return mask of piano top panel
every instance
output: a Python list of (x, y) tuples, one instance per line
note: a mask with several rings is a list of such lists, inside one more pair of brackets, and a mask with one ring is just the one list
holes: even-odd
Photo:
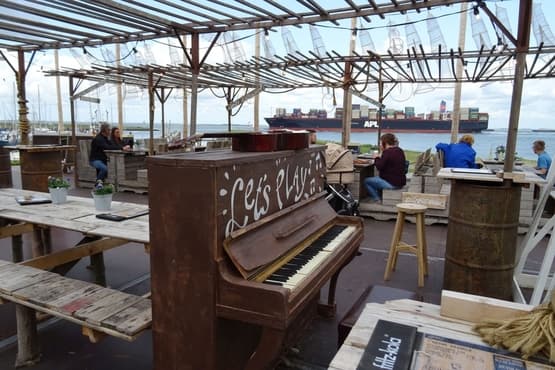
[(309, 148), (295, 151), (291, 150), (286, 150), (270, 152), (243, 152), (228, 150), (219, 150), (200, 152), (193, 152), (169, 154), (153, 156), (147, 158), (147, 163), (151, 164), (155, 162), (157, 165), (178, 166), (219, 167), (227, 166), (235, 164), (250, 163), (254, 162), (280, 158), (290, 156), (302, 152), (323, 152), (326, 146), (318, 145), (313, 145)]

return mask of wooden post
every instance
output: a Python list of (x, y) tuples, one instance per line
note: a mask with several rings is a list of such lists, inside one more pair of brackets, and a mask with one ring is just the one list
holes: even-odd
[(149, 105), (149, 128), (150, 133), (149, 138), (150, 138), (149, 149), (149, 154), (152, 155), (154, 154), (154, 140), (153, 142), (154, 118), (155, 104), (154, 95), (153, 72), (149, 70), (148, 75), (148, 83)]
[[(123, 89), (121, 81), (116, 85), (117, 107), (117, 111), (118, 115), (117, 117), (118, 123), (118, 127), (122, 136), (123, 136)], [(116, 61), (116, 65), (118, 69), (121, 64), (120, 60), (121, 56), (120, 44), (116, 44), (115, 47)]]
[(231, 125), (232, 109), (231, 105), (232, 101), (232, 88), (230, 87), (227, 88), (227, 93), (225, 94), (227, 102), (226, 107), (227, 112), (228, 128), (229, 133), (231, 130)]
[(41, 356), (36, 323), (36, 314), (33, 309), (20, 305), (16, 305), (17, 336), (18, 342), (18, 350), (15, 365), (16, 368), (20, 367), (33, 365), (39, 362)]
[(382, 78), (382, 74), (381, 61), (380, 63), (379, 75), (378, 90), (379, 100), (380, 106), (378, 107), (377, 116), (377, 124), (378, 128), (377, 135), (377, 145), (379, 151), (381, 143), (380, 140), (381, 135), (382, 109), (383, 99), (384, 101), (383, 90), (384, 84), (381, 78)]
[(345, 69), (343, 83), (343, 108), (342, 131), (342, 146), (346, 149), (350, 141), (351, 126), (352, 110), (351, 104), (352, 100), (352, 96), (350, 88), (351, 86), (351, 62), (345, 62)]
[(526, 54), (528, 50), (530, 34), (530, 26), (532, 14), (532, 0), (520, 0), (518, 34), (516, 52), (517, 50), (515, 71), (511, 104), (508, 133), (506, 148), (504, 168), (504, 172), (512, 172), (513, 168), (520, 111), (522, 97), (523, 79), (526, 68), (525, 64), (526, 60)]
[(165, 94), (165, 89), (162, 87), (160, 90), (160, 99), (159, 99), (161, 103), (161, 134), (162, 138), (165, 138), (165, 103), (166, 99)]
[[(463, 69), (463, 63), (461, 59), (457, 59), (456, 74), (457, 81), (455, 84), (454, 100), (453, 104), (451, 132), (451, 143), (455, 143), (458, 141), (458, 137), (460, 117), (460, 105), (462, 85), (461, 81)], [(467, 18), (467, 11), (468, 3), (461, 3), (459, 35), (458, 44), (460, 50), (465, 50), (465, 38)], [(441, 64), (441, 61), (437, 62)]]
[(21, 145), (29, 145), (29, 134), (30, 128), (28, 118), (27, 116), (28, 112), (26, 96), (26, 90), (25, 85), (26, 81), (26, 77), (25, 56), (24, 51), (20, 49), (18, 52), (18, 70), (16, 78), (17, 86), (18, 105), (19, 107), (19, 119), (20, 141)]
[[(258, 92), (254, 97), (254, 104), (253, 108), (254, 112), (254, 122), (253, 127), (254, 125), (254, 131), (259, 131), (259, 125), (260, 95)], [(260, 55), (260, 32), (256, 32), (255, 41), (255, 58), (259, 59)], [(259, 87), (260, 79), (259, 75), (257, 72), (255, 78), (255, 83), (257, 88)]]
[(191, 36), (192, 40), (191, 57), (192, 64), (191, 66), (192, 72), (191, 87), (192, 91), (191, 96), (191, 111), (190, 134), (192, 135), (196, 134), (197, 126), (197, 112), (198, 82), (198, 76), (200, 71), (199, 54), (199, 34), (194, 32)]
[[(60, 83), (60, 76), (56, 74), (55, 80), (56, 78), (56, 93), (57, 101), (58, 123), (58, 132), (61, 134), (64, 129), (63, 111), (62, 106), (61, 88)], [(54, 54), (55, 70), (59, 70), (59, 60), (58, 49), (54, 49)]]
[[(188, 102), (186, 85), (184, 85), (183, 88), (183, 102), (182, 106), (183, 112), (183, 127), (182, 131), (183, 137), (184, 138), (188, 137)], [(184, 47), (186, 47), (186, 39), (187, 41), (185, 34), (181, 39)], [(184, 57), (184, 64), (186, 63), (187, 59), (188, 58)], [(185, 50), (184, 53), (185, 55)]]
[(74, 92), (75, 94), (74, 87), (73, 78), (71, 75), (69, 78), (70, 112), (71, 127), (72, 139), (72, 145), (75, 145), (75, 150), (73, 155), (74, 157), (73, 164), (74, 162), (74, 184), (76, 188), (78, 185), (78, 159), (80, 155), (80, 149), (78, 145), (77, 146), (76, 131), (75, 113)]

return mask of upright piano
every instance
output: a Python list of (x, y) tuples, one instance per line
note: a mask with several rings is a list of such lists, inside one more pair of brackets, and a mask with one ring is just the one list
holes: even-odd
[(355, 256), (362, 239), (362, 223), (359, 218), (337, 215), (326, 201), (324, 189), (325, 163), (322, 146), (312, 146), (306, 149), (258, 153), (225, 151), (173, 154), (148, 158), (150, 215), (151, 268), (154, 368), (158, 370), (265, 369), (274, 367), (285, 344), (298, 335), (316, 310), (321, 288), (330, 280), (327, 303), (320, 304), (321, 311), (330, 314), (334, 311), (336, 282), (340, 271)]

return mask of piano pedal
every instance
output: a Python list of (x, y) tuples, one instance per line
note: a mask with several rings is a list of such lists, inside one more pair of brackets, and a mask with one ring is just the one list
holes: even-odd
[(335, 303), (331, 304), (323, 303), (318, 303), (317, 308), (317, 310), (318, 314), (326, 318), (331, 318), (335, 317), (336, 309), (336, 305)]

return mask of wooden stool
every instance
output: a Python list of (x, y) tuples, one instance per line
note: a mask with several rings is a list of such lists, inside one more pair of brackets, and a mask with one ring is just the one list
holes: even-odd
[[(417, 267), (418, 271), (418, 287), (424, 287), (424, 276), (428, 275), (427, 251), (424, 226), (424, 215), (427, 207), (423, 205), (410, 203), (401, 203), (396, 205), (398, 211), (396, 223), (391, 244), (387, 263), (384, 276), (384, 280), (389, 280), (390, 274), (395, 268), (399, 252), (410, 252), (416, 254), (418, 263)], [(416, 230), (417, 240), (416, 245), (410, 245), (400, 240), (401, 238), (406, 214), (416, 216)]]

